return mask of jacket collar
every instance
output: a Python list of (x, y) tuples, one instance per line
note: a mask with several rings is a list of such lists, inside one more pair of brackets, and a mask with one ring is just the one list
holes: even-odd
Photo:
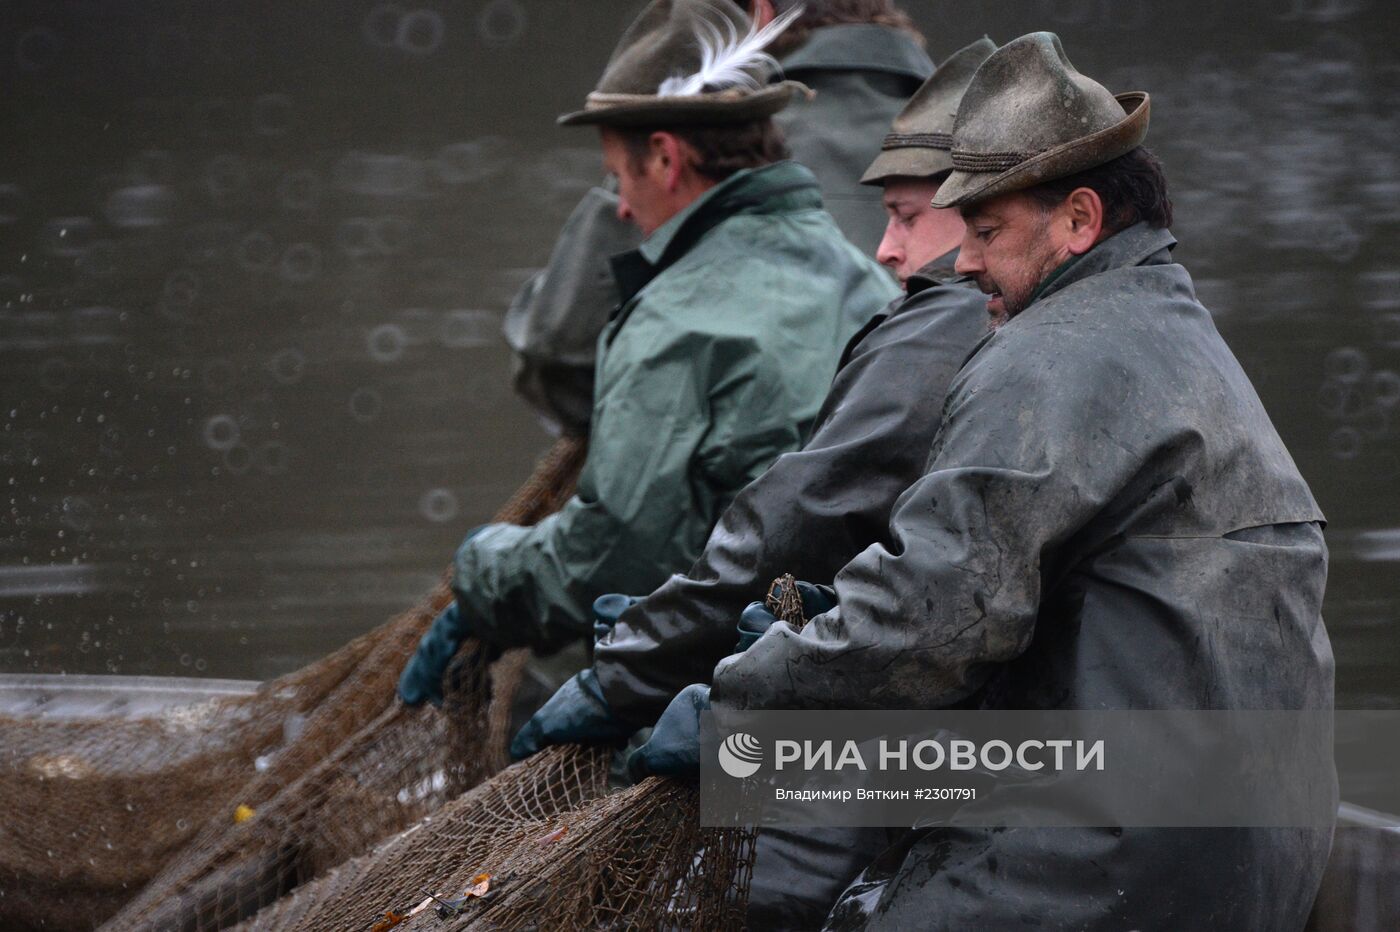
[(1152, 228), (1141, 222), (1129, 227), (1101, 242), (1085, 254), (1070, 259), (1050, 273), (1037, 288), (1027, 309), (1072, 284), (1110, 270), (1148, 264), (1164, 264), (1170, 262), (1170, 250), (1177, 242), (1169, 230)]
[(906, 293), (911, 296), (936, 285), (945, 285), (968, 281), (967, 277), (959, 274), (955, 271), (955, 265), (960, 249), (956, 248), (931, 261), (910, 276), (906, 281)]
[(907, 77), (920, 84), (933, 73), (934, 65), (925, 51), (909, 33), (892, 27), (872, 24), (841, 24), (814, 29), (809, 38), (802, 46), (781, 60), (784, 76), (794, 76), (803, 71), (824, 70), (878, 71)]
[(897, 298), (869, 320), (848, 342), (839, 360), (838, 369), (845, 367), (862, 341), (898, 311), (907, 306), (910, 299), (936, 286), (958, 284), (969, 280), (964, 276), (958, 275), (954, 269), (959, 250), (956, 248), (928, 263), (908, 278), (905, 284), (905, 294)]
[(740, 213), (770, 214), (803, 209), (820, 209), (822, 204), (818, 182), (809, 169), (795, 162), (785, 161), (755, 169), (741, 170), (706, 192), (656, 230), (637, 248), (613, 257), (610, 263), (621, 294), (621, 306), (626, 304), (653, 279), (687, 252), (707, 233), (726, 219)]

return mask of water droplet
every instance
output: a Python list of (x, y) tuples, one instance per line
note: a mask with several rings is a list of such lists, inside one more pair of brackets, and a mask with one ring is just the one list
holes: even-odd
[(420, 500), (420, 512), (430, 521), (437, 523), (443, 523), (454, 519), (458, 512), (458, 501), (454, 493), (445, 488), (437, 488), (425, 492)]

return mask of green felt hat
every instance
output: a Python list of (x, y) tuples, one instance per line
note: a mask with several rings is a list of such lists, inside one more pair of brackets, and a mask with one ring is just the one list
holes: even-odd
[(893, 121), (891, 130), (882, 143), (882, 150), (861, 178), (861, 184), (881, 185), (890, 177), (931, 178), (952, 171), (951, 134), (959, 104), (978, 67), (996, 50), (996, 44), (984, 37), (948, 57), (914, 94)]
[(981, 64), (965, 93), (954, 124), (951, 155), (954, 169), (933, 200), (933, 207), (961, 206), (1030, 187), (1099, 166), (1141, 145), (1147, 133), (1150, 110), (1149, 95), (1139, 91), (1115, 96), (1098, 83), (1078, 72), (1066, 57), (1058, 36), (1040, 31), (1024, 36), (1002, 46)]
[(595, 90), (588, 95), (583, 109), (559, 117), (560, 125), (655, 126), (752, 122), (769, 117), (787, 105), (802, 85), (791, 81), (768, 83), (777, 64), (760, 50), (795, 18), (797, 7), (755, 34), (750, 19), (730, 0), (653, 0), (622, 36)]

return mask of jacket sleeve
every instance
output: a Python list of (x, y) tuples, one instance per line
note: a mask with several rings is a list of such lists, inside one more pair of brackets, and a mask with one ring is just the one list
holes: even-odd
[(1032, 642), (1042, 591), (1063, 563), (1067, 542), (1128, 481), (1153, 442), (1130, 415), (1135, 387), (1128, 371), (1058, 339), (1044, 327), (999, 334), (985, 345), (954, 381), (927, 473), (900, 498), (892, 515), (889, 540), (862, 551), (835, 578), (839, 607), (798, 629), (779, 622), (745, 653), (723, 660), (714, 672), (714, 704), (724, 708), (922, 708), (948, 706), (976, 692), (994, 666), (1019, 656)]
[(820, 413), (816, 431), (802, 450), (784, 455), (740, 494), (722, 516), (701, 557), (687, 575), (676, 575), (622, 616), (613, 630), (596, 648), (594, 667), (614, 714), (641, 725), (653, 723), (676, 693), (690, 683), (709, 682), (715, 663), (735, 650), (737, 618), (747, 603), (762, 598), (773, 578), (787, 572), (804, 579), (827, 580), (872, 541), (886, 540), (890, 513), (898, 496), (919, 477), (925, 464), (949, 382), (985, 328), (984, 298), (966, 287), (939, 286), (915, 296), (863, 340), (837, 375)]
[(555, 514), (531, 528), (495, 524), (463, 544), (457, 555), (454, 588), (469, 619), (501, 646), (528, 645), (545, 652), (591, 633), (593, 599), (606, 592), (647, 593), (698, 555), (717, 515), (733, 492), (800, 439), (783, 387), (769, 373), (749, 340), (691, 333), (658, 333), (659, 328), (634, 327), (628, 322), (606, 353), (588, 456), (576, 494)]

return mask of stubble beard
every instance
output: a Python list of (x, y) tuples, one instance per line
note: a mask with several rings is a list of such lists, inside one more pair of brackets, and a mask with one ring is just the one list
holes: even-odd
[(1059, 265), (1060, 261), (1052, 248), (1047, 247), (1039, 255), (1028, 257), (1027, 266), (1036, 269), (1034, 273), (1021, 277), (1019, 281), (1007, 288), (999, 289), (1002, 299), (1000, 308), (992, 312), (991, 329), (997, 329), (1027, 309), (1031, 304), (1039, 287)]

